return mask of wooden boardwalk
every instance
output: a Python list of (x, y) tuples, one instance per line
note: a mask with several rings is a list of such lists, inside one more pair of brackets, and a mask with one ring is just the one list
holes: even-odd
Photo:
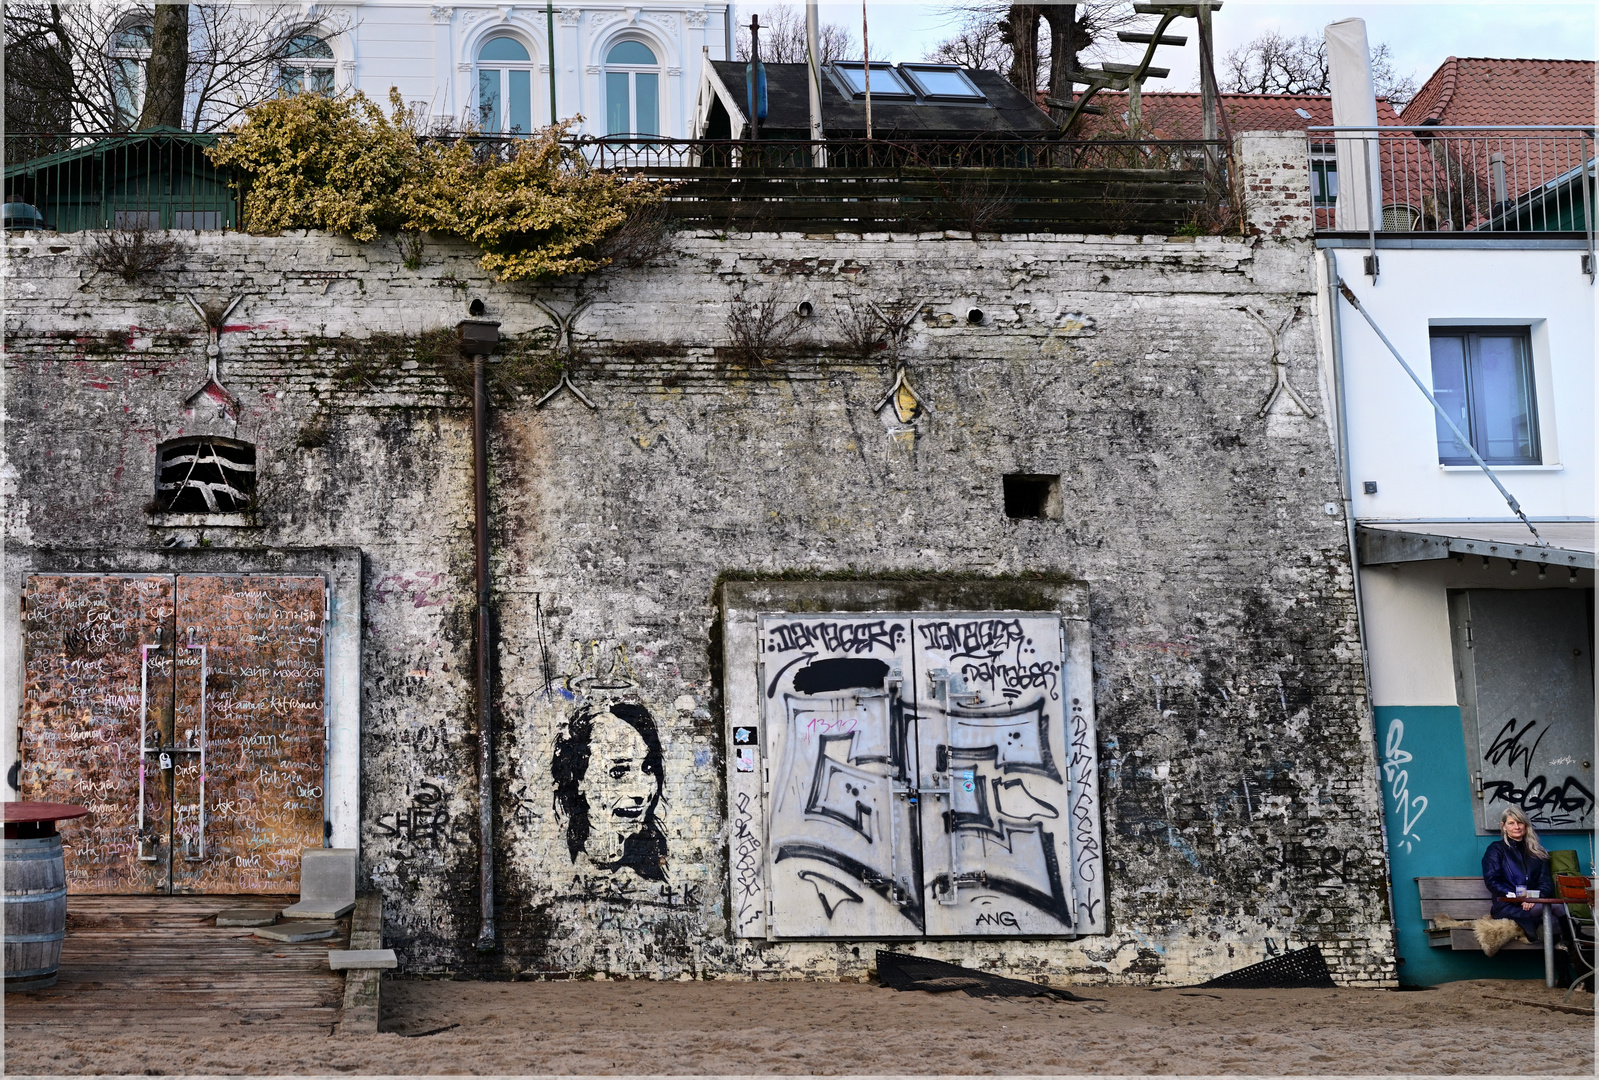
[(341, 919), (338, 937), (290, 946), (253, 937), (250, 928), (217, 928), (215, 913), (230, 908), (288, 904), (294, 897), (278, 897), (265, 901), (243, 896), (70, 896), (59, 980), (51, 989), (5, 994), (5, 1035), (214, 1032), (238, 1026), (268, 1024), (274, 1032), (329, 1035), (340, 1018), (344, 977), (328, 968), (327, 950), (345, 947), (350, 919)]

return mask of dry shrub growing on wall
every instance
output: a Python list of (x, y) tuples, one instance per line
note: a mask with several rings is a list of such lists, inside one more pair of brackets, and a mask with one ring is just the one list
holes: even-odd
[(786, 297), (775, 291), (763, 298), (753, 300), (746, 291), (735, 297), (729, 306), (728, 323), (732, 358), (740, 364), (756, 364), (768, 362), (780, 351), (789, 345), (799, 331), (799, 321)]
[(635, 207), (619, 228), (604, 240), (598, 247), (598, 254), (611, 265), (621, 267), (643, 265), (663, 257), (669, 253), (672, 219), (664, 203), (658, 200)]
[(881, 319), (868, 300), (857, 303), (854, 297), (847, 297), (833, 315), (832, 320), (844, 350), (851, 356), (858, 359), (868, 359), (883, 347), (887, 331)]
[(401, 256), (403, 265), (409, 270), (418, 270), (423, 264), (425, 248), (425, 237), (423, 233), (412, 230), (403, 230), (396, 235), (396, 245)]
[(503, 154), (465, 138), (425, 138), (396, 91), (391, 91), (391, 116), (360, 93), (332, 97), (308, 93), (277, 99), (247, 111), (247, 122), (209, 151), (216, 164), (238, 168), (248, 179), (243, 205), (244, 227), (255, 233), (293, 228), (326, 229), (369, 243), (383, 233), (400, 231), (461, 237), (482, 249), (481, 265), (504, 280), (536, 280), (592, 271), (613, 261), (604, 246), (636, 216), (661, 200), (664, 185), (593, 170), (564, 140), (568, 124), (547, 127)]
[(114, 229), (96, 236), (87, 253), (88, 261), (97, 271), (112, 274), (131, 284), (164, 270), (181, 255), (184, 249), (181, 243), (141, 226), (125, 229)]

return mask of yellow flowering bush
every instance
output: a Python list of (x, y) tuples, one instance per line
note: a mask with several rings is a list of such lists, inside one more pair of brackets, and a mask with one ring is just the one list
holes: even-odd
[(247, 111), (246, 122), (209, 152), (218, 165), (235, 167), (248, 178), (242, 210), (244, 227), (255, 233), (293, 228), (326, 229), (369, 243), (382, 232), (405, 230), (461, 237), (481, 247), (481, 266), (505, 280), (540, 279), (590, 271), (609, 263), (604, 244), (632, 217), (660, 202), (665, 185), (593, 170), (562, 138), (570, 125), (554, 125), (518, 142), (509, 159), (466, 138), (420, 138), (396, 91), (391, 91), (392, 116), (359, 93), (337, 97), (307, 94), (278, 98)]
[(288, 228), (311, 228), (339, 232), (364, 243), (404, 225), (401, 193), (422, 182), (423, 159), (413, 134), (384, 115), (379, 107), (359, 93), (337, 98), (307, 93), (274, 99), (248, 111), (245, 123), (207, 152), (218, 166), (232, 166), (249, 177), (242, 208), (244, 225), (252, 232), (273, 232)]

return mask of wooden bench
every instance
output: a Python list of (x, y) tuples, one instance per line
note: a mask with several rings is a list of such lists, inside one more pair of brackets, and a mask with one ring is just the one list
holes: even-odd
[[(1421, 913), (1426, 922), (1429, 943), (1432, 947), (1459, 950), (1482, 951), (1471, 926), (1437, 927), (1434, 921), (1441, 917), (1470, 921), (1490, 915), (1493, 896), (1481, 876), (1475, 877), (1415, 877), (1419, 892)], [(1541, 951), (1544, 946), (1517, 940), (1503, 946), (1503, 951), (1528, 950)]]

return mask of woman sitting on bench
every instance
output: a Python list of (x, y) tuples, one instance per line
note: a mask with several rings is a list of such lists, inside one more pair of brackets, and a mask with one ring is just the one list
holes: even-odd
[(1554, 885), (1546, 852), (1526, 816), (1516, 809), (1506, 809), (1501, 820), (1501, 839), (1492, 843), (1484, 853), (1482, 861), (1483, 880), (1494, 897), (1491, 909), (1492, 919), (1512, 919), (1521, 926), (1529, 942), (1537, 941), (1541, 918), (1537, 905), (1518, 900), (1522, 896), (1555, 896)]

